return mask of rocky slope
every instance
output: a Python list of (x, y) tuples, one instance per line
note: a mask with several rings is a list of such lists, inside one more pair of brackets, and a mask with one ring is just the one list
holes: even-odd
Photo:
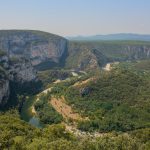
[(102, 53), (93, 47), (93, 49), (90, 45), (90, 48), (88, 45), (79, 43), (70, 42), (68, 48), (68, 56), (66, 60), (66, 67), (71, 69), (73, 68), (79, 70), (83, 70), (87, 71), (90, 70), (94, 70), (101, 67), (102, 66), (108, 62), (106, 61), (108, 61), (106, 56)]

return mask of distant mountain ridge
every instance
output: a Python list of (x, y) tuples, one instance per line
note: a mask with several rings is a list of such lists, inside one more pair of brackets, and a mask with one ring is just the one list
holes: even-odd
[(120, 34), (115, 34), (101, 35), (85, 36), (80, 36), (68, 37), (70, 36), (66, 37), (68, 40), (79, 41), (91, 41), (106, 40), (110, 40), (108, 41), (115, 40), (127, 40), (142, 41), (150, 41), (150, 35), (146, 34), (140, 34), (124, 33), (118, 33)]

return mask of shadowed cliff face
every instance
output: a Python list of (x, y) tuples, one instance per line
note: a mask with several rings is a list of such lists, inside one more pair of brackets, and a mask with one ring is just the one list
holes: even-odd
[[(10, 87), (10, 82), (22, 85), (21, 89), (22, 88), (24, 88), (24, 83), (28, 83), (32, 81), (37, 82), (36, 73), (36, 72), (32, 66), (32, 65), (29, 61), (22, 57), (23, 58), (14, 57), (16, 56), (10, 57), (6, 54), (8, 53), (3, 53), (3, 57), (1, 54), (0, 59), (0, 104), (4, 105), (6, 104), (10, 94), (12, 90)], [(14, 88), (15, 90), (15, 87)]]
[(2, 80), (1, 78), (0, 85), (0, 104), (5, 104), (6, 103), (8, 98), (9, 98), (9, 91), (10, 93), (9, 88), (9, 81), (7, 80)]

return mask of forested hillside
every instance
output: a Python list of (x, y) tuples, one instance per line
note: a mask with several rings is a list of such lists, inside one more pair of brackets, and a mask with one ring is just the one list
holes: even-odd
[(23, 150), (48, 150), (46, 149), (55, 150), (64, 150), (62, 149), (71, 150), (100, 150), (98, 149), (105, 150), (120, 149), (124, 150), (128, 149), (129, 150), (134, 150), (132, 149), (139, 150), (143, 149), (148, 150), (149, 148), (149, 136), (150, 130), (148, 129), (142, 129), (131, 132), (125, 134), (113, 132), (105, 136), (105, 135), (99, 138), (91, 139), (90, 137), (84, 138), (78, 138), (71, 134), (65, 131), (65, 127), (62, 125), (56, 125), (48, 126), (42, 130), (37, 128), (33, 127), (20, 119), (19, 116), (16, 111), (10, 111), (6, 113), (0, 113), (0, 149)]

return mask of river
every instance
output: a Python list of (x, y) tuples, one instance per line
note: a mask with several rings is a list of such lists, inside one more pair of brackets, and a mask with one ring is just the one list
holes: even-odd
[(21, 119), (36, 127), (41, 128), (43, 127), (43, 125), (35, 115), (33, 114), (31, 109), (34, 102), (36, 100), (34, 96), (26, 98), (26, 101), (25, 101), (21, 111)]

